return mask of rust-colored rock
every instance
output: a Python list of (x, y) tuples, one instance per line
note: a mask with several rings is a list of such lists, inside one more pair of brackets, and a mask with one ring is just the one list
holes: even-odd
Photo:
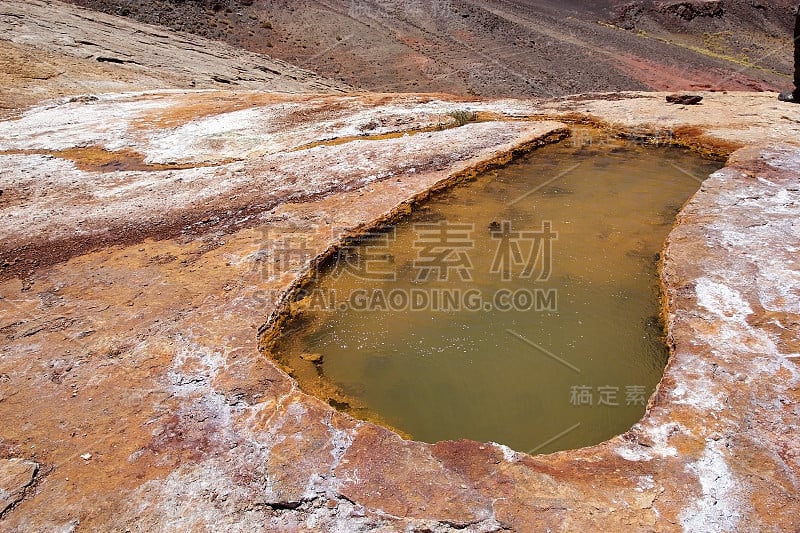
[[(7, 531), (95, 530), (172, 531), (208, 530), (293, 531), (422, 530), (513, 531), (796, 531), (800, 526), (798, 495), (798, 359), (800, 355), (800, 233), (797, 226), (800, 195), (800, 108), (779, 103), (774, 95), (704, 93), (703, 107), (666, 106), (663, 94), (623, 93), (547, 101), (464, 102), (423, 95), (295, 95), (245, 91), (159, 91), (47, 102), (0, 124), (0, 165), (3, 275), (0, 284), (0, 502), (12, 501), (0, 522)], [(563, 137), (566, 123), (578, 119), (655, 142), (683, 143), (708, 152), (732, 153), (726, 167), (709, 178), (680, 214), (664, 250), (665, 309), (673, 355), (644, 419), (625, 434), (595, 447), (534, 457), (496, 444), (464, 441), (427, 444), (405, 440), (390, 430), (349, 417), (299, 390), (295, 382), (259, 351), (259, 335), (285, 290), (303, 276), (313, 258), (328, 251), (343, 233), (360, 230), (408, 209), (433, 189), (510, 158), (516, 150)], [(140, 154), (145, 165), (181, 165), (177, 168), (80, 168), (75, 150)], [(446, 118), (459, 109), (488, 119), (456, 127)], [(297, 252), (276, 261), (276, 241), (297, 241)]]

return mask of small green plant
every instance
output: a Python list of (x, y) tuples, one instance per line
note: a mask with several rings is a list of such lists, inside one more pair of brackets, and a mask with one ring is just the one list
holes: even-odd
[(473, 121), (477, 120), (477, 113), (471, 111), (465, 110), (456, 110), (448, 113), (455, 121), (457, 126), (462, 126)]

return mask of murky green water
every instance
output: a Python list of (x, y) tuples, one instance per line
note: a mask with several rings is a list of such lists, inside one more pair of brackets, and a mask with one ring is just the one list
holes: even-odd
[(539, 150), (501, 170), (442, 194), (389, 231), (344, 248), (297, 307), (302, 309), (286, 328), (299, 330), (283, 338), (276, 351), (278, 359), (291, 367), (301, 386), (359, 417), (376, 418), (424, 442), (464, 438), (502, 443), (522, 452), (541, 453), (595, 444), (629, 429), (644, 413), (646, 403), (663, 372), (667, 357), (659, 318), (657, 258), (680, 207), (721, 164), (675, 148), (642, 147), (625, 141), (578, 138)]

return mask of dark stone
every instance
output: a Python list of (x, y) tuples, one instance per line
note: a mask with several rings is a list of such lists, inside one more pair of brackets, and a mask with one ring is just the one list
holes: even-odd
[(670, 103), (676, 104), (689, 105), (698, 105), (703, 99), (703, 97), (698, 95), (678, 94), (674, 94), (666, 96), (666, 101)]

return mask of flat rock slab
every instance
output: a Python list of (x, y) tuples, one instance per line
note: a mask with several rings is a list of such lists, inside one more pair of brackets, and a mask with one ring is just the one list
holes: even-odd
[(0, 460), (0, 517), (10, 508), (23, 499), (24, 495), (24, 491), (32, 484), (39, 469), (38, 463), (17, 458)]
[[(50, 101), (0, 125), (0, 163), (3, 279), (0, 283), (0, 453), (40, 464), (47, 473), (3, 519), (4, 530), (52, 530), (78, 526), (86, 530), (406, 531), (411, 530), (793, 531), (800, 528), (797, 427), (800, 312), (800, 229), (800, 146), (785, 142), (800, 137), (800, 108), (779, 104), (773, 95), (705, 94), (702, 105), (684, 108), (664, 102), (665, 94), (617, 94), (558, 101), (462, 102), (426, 95), (293, 96), (244, 91), (158, 91)], [(583, 118), (614, 133), (625, 132), (732, 154), (726, 167), (709, 178), (680, 214), (664, 252), (665, 309), (673, 355), (645, 417), (626, 434), (586, 449), (533, 457), (496, 444), (464, 441), (429, 444), (404, 440), (387, 429), (346, 416), (299, 390), (296, 383), (259, 351), (259, 333), (287, 289), (307, 272), (311, 260), (337, 243), (343, 234), (364, 230), (394, 214), (405, 213), (432, 190), (508, 160), (514, 152), (565, 136), (565, 121)], [(479, 121), (457, 126), (453, 111), (479, 111)]]
[(326, 78), (285, 62), (191, 34), (140, 23), (64, 4), (40, 0), (5, 0), (0, 8), (0, 116), (48, 98), (97, 92), (117, 92), (172, 88), (223, 88), (254, 89), (284, 92), (341, 93), (351, 89), (346, 84)]

